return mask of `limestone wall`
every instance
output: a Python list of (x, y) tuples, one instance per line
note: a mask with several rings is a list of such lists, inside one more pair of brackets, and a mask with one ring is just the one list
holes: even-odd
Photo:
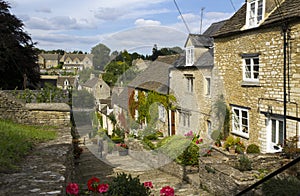
[[(263, 152), (267, 152), (267, 142), (266, 117), (260, 113), (270, 110), (272, 115), (282, 118), (283, 114), (283, 58), (283, 38), (280, 26), (262, 29), (258, 29), (254, 31), (246, 31), (238, 35), (216, 38), (215, 41), (215, 55), (214, 53), (215, 66), (218, 70), (221, 79), (223, 79), (225, 92), (225, 97), (227, 104), (232, 104), (249, 108), (249, 114), (250, 124), (249, 137), (243, 141), (247, 144), (254, 143), (258, 144)], [(287, 83), (287, 97), (288, 101), (287, 106), (287, 115), (299, 119), (299, 107), (298, 105), (300, 98), (299, 66), (300, 62), (299, 56), (300, 36), (300, 23), (293, 23), (289, 25), (290, 31), (289, 50), (288, 59), (289, 59)], [(255, 85), (243, 81), (243, 62), (241, 54), (250, 54), (253, 53), (259, 53), (259, 82)], [(287, 136), (295, 135), (297, 131), (297, 123), (294, 119), (293, 125), (288, 124), (287, 131)]]
[(44, 125), (54, 126), (59, 127), (65, 127), (70, 125), (70, 108), (67, 104), (63, 103), (29, 103), (25, 104), (25, 103), (2, 91), (0, 91), (0, 119), (6, 119), (25, 124)]

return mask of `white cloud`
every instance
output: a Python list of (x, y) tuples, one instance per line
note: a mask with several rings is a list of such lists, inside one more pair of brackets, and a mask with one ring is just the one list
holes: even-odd
[(156, 26), (161, 25), (161, 22), (160, 21), (150, 20), (141, 19), (137, 19), (135, 22), (135, 25), (138, 26)]
[(182, 47), (186, 39), (186, 34), (173, 28), (162, 26), (144, 26), (130, 29), (106, 36), (101, 42), (107, 45), (112, 51), (116, 50), (120, 51), (126, 49), (130, 51), (138, 51), (138, 53), (142, 49), (148, 48), (148, 54), (152, 52), (152, 48), (155, 43), (160, 47), (172, 47), (177, 46)]

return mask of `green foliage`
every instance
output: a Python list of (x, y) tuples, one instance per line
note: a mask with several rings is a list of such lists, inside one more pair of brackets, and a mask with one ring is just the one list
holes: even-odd
[(190, 144), (184, 151), (177, 159), (177, 163), (178, 162), (183, 165), (190, 165), (194, 166), (199, 164), (199, 147), (193, 142), (190, 143)]
[(252, 170), (252, 163), (251, 161), (247, 156), (243, 155), (241, 157), (240, 155), (238, 162), (235, 166), (235, 167), (241, 171), (248, 171)]
[(95, 69), (99, 70), (103, 70), (106, 64), (109, 63), (110, 59), (110, 52), (111, 50), (105, 45), (101, 43), (92, 48), (91, 53), (91, 54), (95, 55), (93, 57), (93, 64), (95, 68)]
[(55, 86), (49, 83), (46, 83), (43, 89), (40, 93), (37, 94), (36, 98), (38, 103), (47, 103), (54, 102), (64, 95), (63, 91)]
[(117, 121), (115, 115), (112, 113), (111, 112), (108, 116), (108, 117), (114, 126), (115, 124), (116, 126)]
[(142, 141), (143, 145), (144, 145), (145, 149), (154, 150), (156, 147), (155, 146), (151, 141), (151, 140), (146, 137), (144, 137)]
[(34, 146), (37, 143), (50, 140), (56, 138), (56, 132), (49, 127), (45, 127), (29, 126), (18, 124), (8, 121), (0, 120), (0, 172), (9, 172), (16, 168), (18, 164), (22, 159)]
[(289, 137), (291, 138), (285, 140), (285, 144), (283, 148), (283, 151), (286, 157), (289, 158), (293, 158), (297, 157), (300, 153), (300, 149), (298, 148), (297, 147), (298, 137), (296, 136), (292, 137)]
[(149, 140), (157, 140), (158, 138), (157, 134), (156, 133), (155, 131), (154, 133), (152, 133), (148, 135), (147, 134), (144, 138), (148, 139)]
[(0, 73), (1, 77), (0, 82), (0, 87), (3, 89), (8, 89), (12, 90), (16, 88), (21, 89), (26, 89), (27, 87), (34, 88), (36, 87), (40, 80), (39, 67), (37, 63), (37, 51), (34, 47), (35, 43), (32, 42), (31, 38), (24, 30), (24, 26), (21, 20), (19, 20), (16, 16), (11, 14), (9, 10), (11, 5), (4, 1), (0, 1), (0, 38), (0, 66), (1, 64)]
[(235, 143), (235, 138), (234, 137), (230, 135), (230, 136), (227, 137), (225, 142), (224, 143), (224, 148), (227, 149), (231, 147), (235, 147), (236, 141)]
[(258, 145), (254, 144), (251, 144), (247, 147), (246, 152), (249, 154), (260, 153), (260, 150)]
[(265, 183), (262, 185), (262, 189), (263, 195), (274, 195), (291, 196), (295, 196), (299, 195), (300, 180), (297, 177), (293, 176), (283, 178), (275, 177), (269, 180)]
[(84, 83), (90, 79), (91, 74), (95, 74), (95, 76), (97, 76), (101, 73), (99, 71), (92, 69), (85, 69), (83, 70), (78, 73), (80, 82)]
[(103, 75), (103, 79), (109, 86), (113, 86), (114, 85), (118, 82), (118, 78), (130, 67), (126, 62), (118, 61), (111, 61), (110, 63), (106, 65), (104, 69), (105, 73)]
[(172, 135), (174, 136), (167, 137), (157, 143), (157, 147), (156, 149), (157, 151), (162, 153), (175, 160), (179, 155), (181, 155), (184, 150), (190, 145), (191, 141), (182, 136), (176, 135)]
[(231, 135), (227, 137), (226, 140), (224, 144), (224, 148), (227, 149), (234, 148), (236, 152), (242, 154), (244, 152), (245, 148), (244, 144), (241, 142), (239, 137), (236, 137), (236, 138)]
[(131, 174), (130, 174), (120, 173), (122, 174), (117, 174), (117, 175), (110, 184), (109, 189), (107, 193), (108, 195), (113, 196), (129, 195), (132, 196), (143, 196), (150, 195), (150, 190), (145, 187), (144, 187), (143, 183), (141, 183), (139, 178), (137, 177), (132, 177)]
[(112, 136), (111, 139), (114, 143), (123, 143), (124, 142), (124, 138), (117, 136)]

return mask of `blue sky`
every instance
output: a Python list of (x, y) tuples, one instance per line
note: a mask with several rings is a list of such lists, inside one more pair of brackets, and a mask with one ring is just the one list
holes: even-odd
[[(107, 45), (112, 51), (116, 50), (120, 51), (126, 49), (130, 52), (150, 53), (154, 44), (157, 44), (159, 48), (164, 47), (172, 47), (176, 46), (183, 47), (188, 34), (188, 32), (177, 10), (173, 0), (76, 0), (7, 0), (11, 6), (11, 13), (15, 15), (22, 20), (25, 26), (25, 31), (31, 36), (33, 41), (38, 43), (37, 47), (45, 50), (62, 49), (67, 51), (80, 50), (86, 52), (90, 52), (92, 47), (100, 43)], [(201, 9), (204, 8), (203, 14), (202, 33), (211, 23), (220, 21), (229, 18), (237, 10), (238, 10), (246, 0), (177, 0), (176, 1), (191, 33), (200, 33)]]

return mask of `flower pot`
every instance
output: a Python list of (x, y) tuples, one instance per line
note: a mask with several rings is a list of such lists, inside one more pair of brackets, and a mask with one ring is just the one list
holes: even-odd
[(124, 149), (124, 150), (119, 151), (119, 156), (124, 156), (128, 155), (128, 149)]
[(236, 148), (232, 147), (230, 148), (229, 149), (229, 153), (231, 154), (235, 154), (235, 149)]

